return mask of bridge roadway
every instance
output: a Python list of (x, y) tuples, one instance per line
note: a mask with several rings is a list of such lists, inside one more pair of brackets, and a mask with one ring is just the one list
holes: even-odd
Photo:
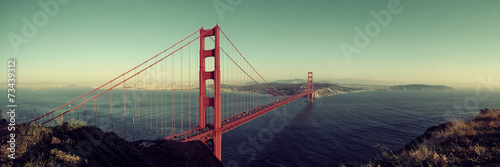
[[(235, 115), (222, 120), (221, 124), (221, 129), (222, 133), (227, 132), (256, 118), (262, 115), (279, 107), (299, 98), (315, 92), (316, 91), (307, 91), (293, 96), (289, 96), (284, 98), (252, 109)], [(199, 140), (205, 142), (211, 139), (215, 134), (215, 130), (212, 122), (203, 128), (196, 128), (189, 130), (173, 135), (163, 138), (163, 140), (168, 140), (185, 142), (195, 140)]]

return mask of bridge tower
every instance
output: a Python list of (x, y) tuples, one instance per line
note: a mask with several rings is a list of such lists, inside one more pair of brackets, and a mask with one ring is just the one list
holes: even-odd
[[(313, 81), (313, 72), (308, 72), (308, 91), (312, 91), (314, 90)], [(314, 98), (313, 94), (308, 94), (307, 98), (307, 102), (314, 102)]]
[[(220, 29), (217, 24), (214, 28), (206, 30), (203, 29), (203, 26), (200, 30), (200, 60), (199, 83), (199, 127), (202, 128), (206, 127), (206, 110), (209, 106), (213, 107), (214, 111), (214, 124), (215, 136), (213, 137), (214, 151), (215, 156), (221, 161), (221, 140), (222, 136), (221, 123), (221, 89), (220, 58)], [(206, 81), (211, 78), (214, 82), (214, 97), (207, 97), (206, 92)], [(205, 50), (205, 37), (215, 36), (215, 44), (214, 49), (209, 50)], [(205, 71), (205, 59), (209, 57), (214, 57), (214, 71)]]

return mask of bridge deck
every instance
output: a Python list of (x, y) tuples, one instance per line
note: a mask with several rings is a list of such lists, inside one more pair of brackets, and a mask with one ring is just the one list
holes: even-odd
[[(315, 92), (316, 91), (309, 91), (296, 95), (287, 97), (252, 109), (235, 115), (222, 120), (221, 125), (222, 134), (223, 133), (227, 132), (260, 116), (279, 107), (299, 98)], [(169, 140), (187, 142), (187, 141), (198, 140), (205, 142), (214, 137), (215, 131), (213, 128), (213, 122), (204, 128), (196, 128), (192, 129), (173, 135), (163, 138), (165, 140)]]

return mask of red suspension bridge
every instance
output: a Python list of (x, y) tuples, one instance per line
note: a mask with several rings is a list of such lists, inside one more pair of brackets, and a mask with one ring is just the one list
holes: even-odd
[[(221, 160), (221, 144), (222, 134), (248, 122), (264, 114), (301, 97), (307, 96), (307, 101), (312, 102), (314, 93), (312, 72), (308, 73), (307, 85), (300, 86), (295, 92), (280, 91), (263, 78), (241, 53), (217, 24), (214, 28), (206, 30), (202, 28), (173, 45), (108, 82), (61, 106), (34, 119), (29, 123), (39, 123), (43, 125), (52, 122), (71, 120), (84, 121), (88, 125), (93, 125), (103, 129), (118, 132), (126, 139), (144, 136), (144, 131), (149, 132), (145, 135), (154, 134), (165, 140), (185, 141), (199, 140), (205, 143), (211, 142), (215, 156)], [(191, 56), (200, 57), (192, 60)], [(191, 69), (199, 66), (199, 70)], [(193, 54), (198, 50), (200, 54)]]

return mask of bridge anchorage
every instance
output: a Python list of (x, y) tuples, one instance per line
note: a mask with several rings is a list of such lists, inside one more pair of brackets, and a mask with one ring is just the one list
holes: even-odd
[[(196, 140), (203, 142), (212, 149), (215, 156), (221, 160), (221, 143), (223, 134), (290, 102), (306, 96), (309, 103), (314, 101), (314, 91), (312, 71), (308, 73), (307, 88), (304, 83), (295, 94), (291, 95), (292, 92), (284, 93), (267, 82), (262, 76), (245, 58), (220, 27), (217, 25), (210, 29), (199, 29), (175, 44), (124, 73), (83, 95), (53, 110), (33, 119), (30, 123), (41, 121), (43, 125), (56, 120), (72, 120), (84, 121), (86, 124), (115, 132), (123, 138), (134, 141), (137, 137), (150, 139), (167, 140), (186, 142)], [(191, 48), (199, 52), (199, 71), (195, 69), (193, 74), (194, 78), (198, 77), (198, 84), (191, 84), (191, 63), (190, 55), (197, 56), (197, 54), (191, 54)], [(196, 96), (191, 96), (191, 90), (195, 90), (199, 91), (198, 104), (190, 102), (196, 100)], [(191, 107), (195, 110), (197, 105), (199, 114), (194, 114), (191, 122)], [(171, 65), (167, 65), (167, 61), (171, 61)], [(180, 75), (176, 74), (176, 66)], [(194, 43), (199, 39), (199, 45)], [(188, 77), (188, 83), (184, 77)]]

